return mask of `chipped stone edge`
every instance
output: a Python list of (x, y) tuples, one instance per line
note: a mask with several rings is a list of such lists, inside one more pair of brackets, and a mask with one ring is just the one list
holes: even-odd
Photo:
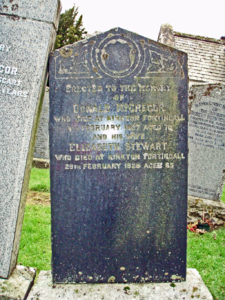
[(66, 299), (83, 300), (90, 299), (95, 300), (104, 299), (108, 300), (123, 299), (133, 299), (160, 300), (177, 299), (178, 295), (182, 299), (190, 300), (195, 299), (213, 300), (213, 297), (204, 283), (199, 273), (196, 269), (187, 269), (187, 281), (183, 282), (169, 283), (148, 283), (136, 284), (137, 283), (118, 284), (52, 284), (52, 280), (51, 271), (41, 271), (38, 278), (29, 295), (27, 300), (50, 300), (61, 299), (68, 300)]
[(214, 222), (215, 228), (217, 228), (220, 226), (224, 226), (225, 222), (225, 204), (221, 201), (210, 200), (192, 196), (188, 196), (188, 223), (194, 223), (201, 219), (205, 213), (209, 213), (210, 217)]
[[(41, 17), (35, 17), (35, 13), (33, 16), (31, 14), (30, 16), (26, 7), (22, 6), (22, 10), (21, 7), (18, 12), (18, 8), (13, 11), (11, 10), (6, 6), (6, 9), (3, 5), (2, 8), (0, 5), (0, 15), (9, 17), (10, 18), (14, 20), (19, 20), (20, 18), (29, 20), (34, 21), (52, 24), (57, 31), (58, 27), (59, 21), (61, 10), (62, 12), (62, 7), (61, 0), (54, 0), (57, 4), (56, 8), (55, 8), (54, 12), (51, 17), (49, 21), (48, 16), (45, 15)], [(53, 3), (46, 3), (48, 4), (52, 4), (53, 6)], [(13, 5), (17, 5), (17, 3), (15, 4), (11, 4)], [(10, 3), (12, 2), (11, 0)]]
[(36, 271), (34, 268), (22, 266), (23, 265), (17, 265), (13, 272), (11, 276), (7, 279), (0, 278), (0, 299), (10, 299), (21, 300), (26, 299), (27, 296), (30, 291), (34, 281), (36, 275)]

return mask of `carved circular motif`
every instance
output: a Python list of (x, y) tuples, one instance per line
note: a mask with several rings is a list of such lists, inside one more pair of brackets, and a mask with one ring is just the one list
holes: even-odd
[(116, 78), (120, 78), (125, 77), (130, 75), (140, 68), (141, 61), (141, 57), (143, 51), (139, 45), (127, 37), (119, 35), (113, 35), (111, 34), (104, 39), (98, 44), (94, 47), (92, 56), (94, 60), (94, 62), (101, 71), (110, 76)]

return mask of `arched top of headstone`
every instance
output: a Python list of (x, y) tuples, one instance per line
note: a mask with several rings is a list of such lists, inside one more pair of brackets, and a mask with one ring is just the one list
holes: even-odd
[(57, 62), (58, 68), (55, 69), (55, 77), (59, 79), (70, 78), (97, 78), (108, 77), (116, 79), (124, 78), (145, 77), (151, 78), (156, 76), (161, 77), (178, 77), (183, 78), (186, 71), (182, 69), (186, 58), (186, 54), (173, 48), (161, 44), (147, 38), (121, 28), (115, 28), (106, 32), (98, 34), (70, 45), (64, 47), (55, 51), (52, 55)]

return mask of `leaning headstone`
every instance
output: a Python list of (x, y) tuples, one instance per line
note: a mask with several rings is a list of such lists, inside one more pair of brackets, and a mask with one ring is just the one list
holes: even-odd
[(192, 86), (190, 92), (189, 101), (190, 99), (189, 134), (189, 160), (188, 193), (190, 196), (219, 201), (221, 196), (224, 181), (225, 159), (225, 86), (221, 84), (217, 84), (211, 85)]
[(48, 62), (48, 55), (53, 46), (59, 14), (59, 0), (49, 0), (45, 1), (39, 0), (30, 1), (24, 0), (1, 0), (0, 3), (0, 147), (1, 151), (0, 164), (0, 259), (0, 277), (7, 278), (15, 266), (18, 253), (19, 241), (22, 223), (25, 199), (33, 148), (35, 131), (40, 107), (40, 99), (42, 95), (45, 83), (47, 60)]
[(53, 282), (57, 283), (146, 282), (161, 282), (186, 279), (186, 213), (187, 191), (187, 75), (186, 54), (120, 28), (117, 28), (55, 51), (50, 60), (50, 152), (52, 215), (52, 253)]

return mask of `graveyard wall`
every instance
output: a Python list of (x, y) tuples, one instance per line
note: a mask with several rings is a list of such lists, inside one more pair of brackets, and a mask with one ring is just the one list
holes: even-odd
[(196, 223), (200, 220), (203, 220), (205, 214), (209, 214), (211, 222), (212, 220), (215, 229), (219, 227), (224, 226), (225, 220), (225, 204), (222, 202), (215, 201), (198, 198), (199, 197), (188, 196), (188, 207), (187, 222), (190, 223)]

